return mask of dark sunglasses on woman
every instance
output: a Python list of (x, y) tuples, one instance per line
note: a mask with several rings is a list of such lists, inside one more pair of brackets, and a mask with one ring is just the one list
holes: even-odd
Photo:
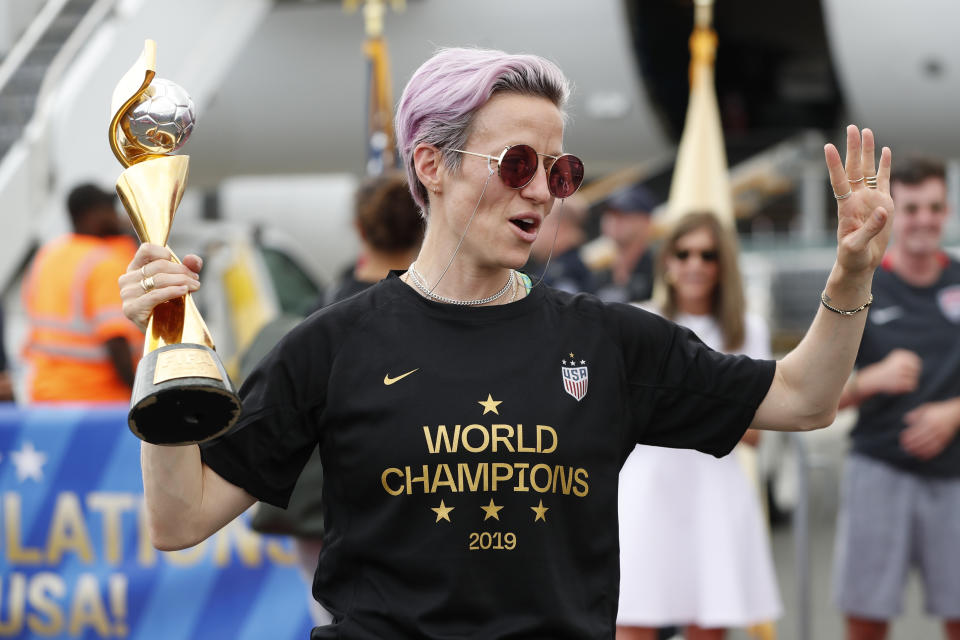
[(719, 251), (711, 249), (702, 251), (682, 249), (674, 251), (674, 256), (681, 261), (685, 261), (693, 255), (699, 255), (702, 262), (717, 262), (719, 257), (718, 252)]
[(566, 198), (574, 194), (582, 183), (584, 175), (584, 166), (582, 161), (575, 156), (568, 154), (553, 156), (536, 152), (531, 146), (521, 144), (506, 147), (499, 157), (456, 149), (448, 149), (455, 152), (487, 159), (489, 168), (490, 162), (497, 162), (499, 176), (505, 185), (514, 189), (521, 189), (527, 186), (533, 179), (539, 166), (539, 157), (544, 157), (544, 168), (547, 172), (549, 193), (557, 198)]

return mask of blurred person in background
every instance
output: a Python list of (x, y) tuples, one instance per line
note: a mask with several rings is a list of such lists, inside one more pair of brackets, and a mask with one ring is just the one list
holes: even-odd
[(594, 291), (593, 274), (583, 262), (579, 250), (586, 237), (583, 227), (589, 212), (587, 201), (575, 193), (571, 198), (554, 204), (553, 210), (544, 220), (531, 249), (531, 259), (526, 269), (535, 282), (542, 276), (544, 284), (571, 293)]
[[(848, 127), (846, 168), (833, 144), (825, 147), (825, 159), (838, 200), (838, 252), (816, 317), (801, 343), (779, 363), (712, 352), (686, 329), (641, 309), (537, 286), (519, 272), (554, 201), (571, 197), (583, 181), (584, 163), (564, 150), (565, 108), (571, 86), (557, 65), (542, 57), (479, 49), (441, 49), (415, 71), (400, 98), (396, 120), (397, 144), (414, 198), (428, 220), (422, 248), (409, 268), (311, 316), (285, 336), (242, 385), (243, 413), (234, 429), (204, 445), (164, 446), (141, 443), (147, 530), (154, 545), (167, 550), (197, 545), (261, 499), (285, 507), (303, 466), (318, 446), (324, 466), (324, 547), (312, 588), (335, 622), (312, 630), (312, 639), (543, 639), (611, 638), (615, 631), (618, 583), (617, 491), (619, 466), (637, 443), (698, 449), (721, 457), (730, 451), (748, 427), (789, 430), (821, 427), (832, 423), (843, 383), (849, 376), (861, 335), (873, 272), (883, 256), (893, 209), (888, 192), (890, 149), (881, 151), (878, 191), (852, 181), (876, 166), (872, 133)], [(174, 264), (167, 249), (144, 243), (119, 284), (128, 316), (142, 327), (155, 305), (198, 288), (196, 255)], [(142, 267), (162, 284), (147, 294), (140, 285)]]
[[(23, 353), (28, 368), (27, 399), (31, 402), (127, 402), (130, 398), (136, 364), (143, 346), (143, 333), (124, 316), (121, 301), (116, 288), (118, 278), (125, 272), (137, 249), (125, 218), (121, 219), (115, 207), (116, 196), (92, 184), (82, 184), (70, 191), (67, 201), (73, 232), (50, 242), (39, 250), (28, 270), (22, 289), (23, 304), (27, 315), (28, 334)], [(144, 291), (153, 281), (145, 279)]]
[[(655, 640), (658, 628), (670, 625), (686, 626), (686, 640), (720, 640), (727, 629), (769, 622), (780, 615), (781, 607), (768, 538), (758, 497), (736, 455), (717, 458), (696, 451), (637, 445), (621, 469), (619, 493), (621, 580), (617, 640)], [(661, 246), (657, 262), (657, 282), (654, 302), (643, 306), (693, 331), (710, 349), (762, 359), (770, 358), (769, 331), (763, 319), (746, 311), (735, 237), (709, 212), (688, 214), (677, 221)], [(741, 440), (755, 446), (759, 434), (749, 429)]]
[[(423, 238), (424, 221), (410, 193), (405, 173), (391, 172), (367, 179), (358, 188), (355, 198), (355, 228), (360, 240), (361, 252), (356, 262), (330, 290), (319, 308), (345, 299), (371, 286), (388, 275), (391, 270), (404, 271), (415, 258)], [(258, 503), (251, 522), (252, 528), (261, 533), (290, 535), (294, 537), (301, 576), (304, 580), (314, 624), (325, 625), (332, 621), (330, 614), (309, 594), (317, 568), (324, 530), (322, 503), (323, 469), (318, 450), (314, 450), (297, 481), (286, 510), (264, 502)], [(246, 378), (277, 341), (301, 321), (300, 317), (284, 315), (265, 325), (241, 359), (241, 377)]]
[(0, 402), (9, 402), (14, 400), (13, 382), (9, 369), (9, 362), (6, 355), (5, 340), (4, 315), (2, 307), (0, 307)]
[(355, 264), (341, 275), (341, 279), (330, 288), (318, 308), (349, 297), (369, 287), (387, 276), (391, 270), (405, 271), (416, 258), (424, 233), (424, 221), (410, 195), (406, 177), (402, 172), (391, 172), (365, 180), (359, 187), (355, 200), (355, 216), (354, 223), (361, 245), (361, 250)]
[(601, 234), (612, 241), (614, 249), (611, 265), (596, 275), (596, 295), (605, 302), (638, 302), (648, 300), (653, 293), (654, 273), (653, 252), (650, 247), (651, 213), (658, 203), (651, 192), (641, 185), (633, 185), (616, 193), (605, 202), (601, 220)]
[(903, 590), (911, 568), (918, 568), (924, 584), (927, 613), (944, 620), (946, 638), (960, 640), (960, 469), (960, 289), (960, 263), (942, 250), (942, 235), (949, 213), (944, 164), (939, 160), (915, 157), (903, 161), (891, 175), (891, 193), (897, 210), (891, 244), (874, 279), (874, 297), (856, 362), (858, 369), (845, 386), (840, 406), (859, 406), (859, 416), (851, 435), (853, 447), (845, 463), (835, 562), (835, 588), (838, 606), (847, 616), (848, 640), (874, 640), (886, 637), (890, 620), (900, 614)]

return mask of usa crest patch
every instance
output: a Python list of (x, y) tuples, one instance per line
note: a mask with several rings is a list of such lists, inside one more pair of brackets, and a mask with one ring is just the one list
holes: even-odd
[(585, 360), (577, 360), (571, 352), (569, 360), (563, 359), (561, 370), (564, 389), (569, 395), (573, 397), (579, 402), (586, 395), (588, 388), (588, 370)]
[(939, 306), (944, 315), (952, 322), (956, 323), (960, 322), (960, 285), (953, 285), (942, 289), (938, 292), (937, 297)]

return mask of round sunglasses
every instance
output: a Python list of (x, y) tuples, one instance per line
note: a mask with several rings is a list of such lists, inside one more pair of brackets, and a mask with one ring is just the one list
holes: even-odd
[(684, 249), (674, 250), (674, 256), (681, 261), (685, 261), (694, 255), (698, 255), (703, 262), (717, 262), (719, 258), (719, 254), (717, 250), (713, 249), (709, 249), (701, 251)]
[(448, 149), (458, 153), (486, 158), (489, 166), (492, 161), (497, 162), (499, 176), (505, 185), (514, 189), (521, 189), (527, 186), (534, 178), (539, 165), (539, 156), (544, 158), (544, 168), (547, 172), (549, 193), (557, 198), (566, 198), (574, 194), (582, 183), (584, 175), (584, 166), (582, 161), (575, 156), (568, 154), (557, 156), (539, 153), (529, 145), (519, 144), (506, 147), (499, 157), (456, 149)]

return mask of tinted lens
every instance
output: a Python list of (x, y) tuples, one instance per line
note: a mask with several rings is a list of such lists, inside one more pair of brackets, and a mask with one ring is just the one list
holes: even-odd
[(538, 155), (534, 149), (526, 145), (515, 145), (506, 150), (499, 163), (499, 174), (504, 183), (509, 187), (517, 189), (526, 186), (534, 176), (538, 165)]
[(549, 191), (556, 198), (567, 198), (577, 191), (583, 180), (584, 174), (584, 166), (581, 160), (574, 156), (567, 154), (557, 158), (550, 170), (548, 178)]
[(699, 255), (702, 262), (716, 262), (718, 259), (718, 251), (716, 250), (692, 251), (684, 249), (682, 250), (676, 250), (674, 253), (675, 257), (681, 261), (685, 261), (692, 255)]

